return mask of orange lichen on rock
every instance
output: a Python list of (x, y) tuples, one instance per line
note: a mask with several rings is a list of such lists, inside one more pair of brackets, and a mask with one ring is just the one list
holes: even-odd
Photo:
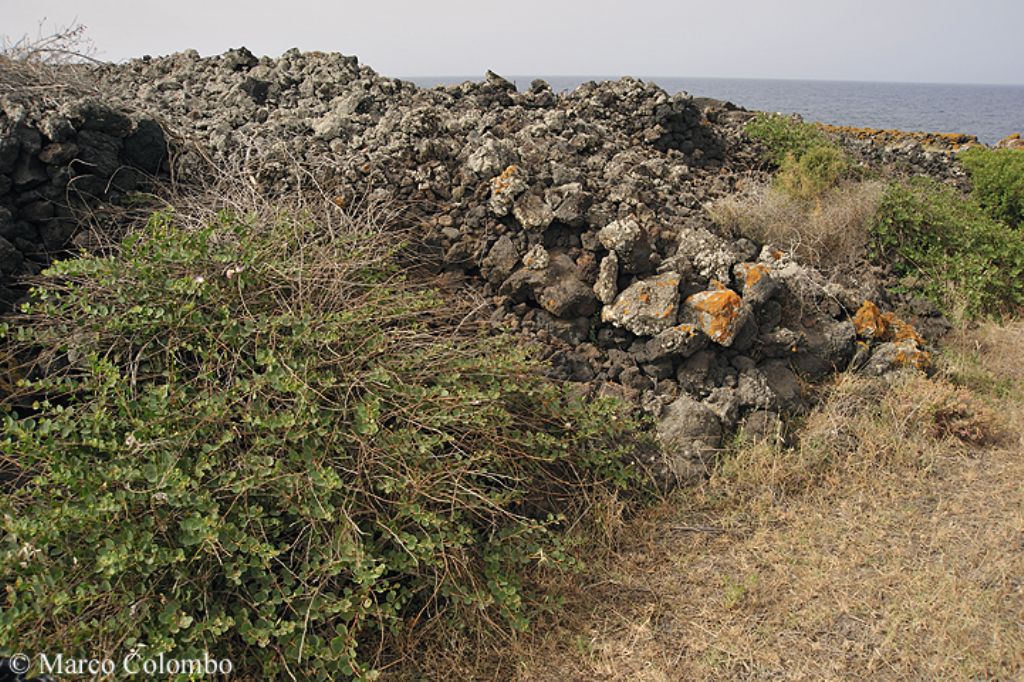
[(997, 149), (1009, 149), (1024, 150), (1024, 140), (1019, 132), (1007, 136), (995, 144)]
[(716, 290), (699, 292), (690, 296), (685, 303), (689, 308), (696, 312), (698, 322), (705, 333), (714, 341), (722, 345), (729, 345), (735, 337), (739, 327), (742, 305), (742, 297), (717, 280), (713, 280), (712, 284)]
[(878, 306), (871, 301), (865, 300), (854, 316), (853, 323), (858, 336), (884, 341), (889, 334), (893, 317), (892, 313), (882, 313)]
[(973, 135), (958, 133), (945, 133), (906, 131), (900, 130), (818, 124), (821, 129), (831, 134), (850, 137), (860, 140), (869, 140), (882, 144), (896, 144), (908, 141), (916, 142), (927, 148), (939, 149), (945, 151), (955, 151), (965, 146), (979, 144), (978, 138)]
[(910, 365), (919, 370), (923, 371), (927, 369), (931, 366), (931, 353), (917, 348), (915, 343), (914, 347), (902, 348), (896, 352), (895, 358), (898, 363), (906, 365)]
[(927, 345), (925, 341), (913, 326), (898, 318), (892, 317), (894, 330), (893, 339), (898, 342), (903, 341), (912, 341), (921, 346)]
[(502, 173), (493, 179), (493, 186), (494, 192), (499, 193), (508, 189), (511, 185), (511, 179), (515, 176), (518, 171), (518, 167), (514, 164), (507, 167)]
[(854, 317), (853, 323), (859, 336), (881, 342), (891, 342), (896, 348), (894, 359), (898, 364), (910, 365), (920, 370), (927, 369), (931, 363), (931, 353), (925, 350), (926, 342), (913, 326), (897, 317), (891, 312), (883, 313), (872, 301), (865, 301)]
[(747, 269), (744, 279), (744, 290), (745, 290), (754, 286), (764, 277), (768, 275), (770, 271), (767, 265), (763, 264), (756, 264)]
[(883, 313), (875, 303), (866, 300), (854, 316), (853, 322), (858, 335), (880, 341), (912, 341), (921, 346), (927, 345), (925, 341), (912, 325), (895, 316), (892, 312)]
[(634, 283), (618, 294), (613, 304), (606, 304), (601, 311), (601, 320), (627, 329), (639, 336), (653, 336), (669, 328), (674, 324), (678, 307), (680, 275), (671, 272)]

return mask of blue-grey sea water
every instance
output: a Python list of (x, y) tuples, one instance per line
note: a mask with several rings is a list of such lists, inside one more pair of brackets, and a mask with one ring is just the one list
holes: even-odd
[[(806, 120), (833, 124), (914, 131), (966, 133), (976, 135), (983, 143), (992, 144), (1009, 134), (1024, 131), (1024, 85), (915, 84), (911, 83), (697, 78), (654, 78), (644, 78), (655, 83), (671, 94), (684, 90), (692, 95), (728, 100), (748, 109), (801, 114)], [(571, 90), (587, 80), (607, 80), (603, 77), (543, 77), (555, 91)], [(418, 77), (408, 79), (425, 87), (480, 79), (469, 77)], [(528, 88), (534, 76), (508, 77), (521, 89)]]

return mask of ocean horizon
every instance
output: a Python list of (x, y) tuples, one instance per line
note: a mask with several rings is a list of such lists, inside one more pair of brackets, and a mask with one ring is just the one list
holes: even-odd
[[(1024, 85), (922, 83), (687, 77), (637, 77), (644, 81), (655, 83), (671, 94), (686, 92), (694, 96), (726, 100), (747, 109), (800, 114), (805, 120), (837, 125), (915, 131), (970, 134), (987, 144), (992, 144), (1012, 133), (1024, 131)], [(505, 76), (522, 90), (538, 77), (559, 92), (570, 91), (588, 81), (617, 80), (615, 76)], [(420, 76), (404, 78), (422, 87), (457, 84), (469, 80), (480, 80), (481, 76)]]

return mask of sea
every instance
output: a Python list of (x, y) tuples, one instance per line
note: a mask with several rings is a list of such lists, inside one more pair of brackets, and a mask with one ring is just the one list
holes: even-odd
[[(799, 113), (805, 120), (838, 125), (917, 131), (972, 134), (985, 144), (993, 144), (1011, 133), (1024, 132), (1024, 85), (987, 85), (839, 81), (653, 77), (641, 79), (656, 84), (671, 94), (684, 91), (692, 95), (726, 100), (748, 109), (785, 113)], [(536, 77), (545, 80), (556, 91), (569, 91), (588, 81), (610, 80), (614, 78), (597, 76), (505, 76), (525, 90)], [(455, 84), (480, 78), (441, 76), (407, 78), (422, 87)]]

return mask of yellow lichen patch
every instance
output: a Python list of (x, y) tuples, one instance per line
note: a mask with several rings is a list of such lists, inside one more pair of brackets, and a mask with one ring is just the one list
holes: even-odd
[(872, 340), (886, 342), (895, 342), (899, 346), (894, 358), (897, 363), (912, 366), (920, 370), (926, 370), (931, 364), (931, 354), (924, 349), (927, 344), (913, 326), (897, 317), (891, 312), (883, 313), (872, 301), (865, 301), (854, 317), (854, 325), (858, 335)]
[(769, 269), (767, 265), (763, 264), (756, 264), (747, 269), (744, 280), (744, 290), (752, 287), (758, 283), (763, 278), (769, 274)]
[(853, 323), (859, 336), (865, 337), (880, 341), (894, 341), (899, 342), (910, 341), (919, 346), (925, 346), (926, 342), (912, 325), (895, 316), (892, 312), (883, 313), (872, 301), (865, 301), (854, 317)]
[(678, 277), (670, 277), (663, 280), (655, 281), (654, 284), (657, 287), (677, 287), (680, 281)]
[(925, 341), (919, 334), (913, 326), (898, 318), (893, 317), (894, 341), (911, 341), (920, 346), (926, 345)]
[(508, 189), (511, 185), (511, 178), (517, 173), (518, 167), (514, 164), (507, 167), (501, 174), (494, 178), (493, 183), (494, 192), (499, 193)]
[(908, 344), (907, 349), (902, 349), (897, 352), (895, 358), (898, 363), (912, 366), (917, 369), (923, 371), (929, 368), (931, 364), (931, 354), (917, 347), (916, 343)]
[(955, 151), (962, 147), (978, 143), (977, 136), (959, 133), (945, 133), (906, 131), (901, 130), (843, 126), (819, 124), (822, 129), (829, 133), (854, 138), (860, 140), (869, 140), (883, 144), (896, 144), (907, 141), (917, 142), (928, 148), (935, 148), (946, 151)]
[(858, 335), (878, 340), (884, 340), (888, 337), (893, 317), (891, 313), (883, 314), (876, 304), (866, 299), (854, 316), (853, 323)]
[(662, 319), (666, 318), (676, 310), (674, 305), (670, 304), (662, 313), (658, 314), (658, 319)]
[(717, 291), (706, 292), (700, 292), (689, 297), (686, 302), (688, 306), (700, 313), (707, 316), (704, 326), (705, 333), (713, 340), (717, 342), (730, 341), (734, 334), (736, 324), (739, 319), (742, 305), (742, 298), (736, 293), (717, 280), (713, 280), (712, 284)]
[(1024, 140), (1019, 132), (1015, 132), (1000, 140), (996, 145), (996, 148), (1000, 148), (1024, 150)]

